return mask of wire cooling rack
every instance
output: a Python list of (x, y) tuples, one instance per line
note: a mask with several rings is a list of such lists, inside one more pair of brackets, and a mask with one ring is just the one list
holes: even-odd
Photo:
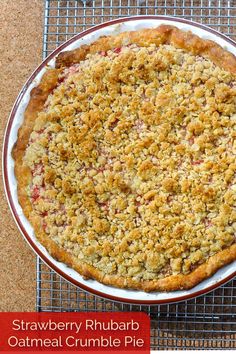
[[(144, 306), (130, 305), (113, 302), (94, 296), (83, 291), (67, 282), (50, 269), (38, 258), (37, 263), (37, 311), (146, 311), (150, 316), (152, 321), (151, 330), (151, 349), (236, 349), (236, 279), (209, 294), (192, 300), (170, 305)], [(71, 1), (53, 0), (45, 0), (45, 19), (43, 43), (43, 56), (45, 57), (60, 44), (75, 34), (95, 25), (115, 18), (136, 15), (165, 15), (182, 17), (202, 23), (214, 28), (236, 40), (236, 5), (235, 0), (176, 0), (172, 1), (166, 0), (75, 0)]]

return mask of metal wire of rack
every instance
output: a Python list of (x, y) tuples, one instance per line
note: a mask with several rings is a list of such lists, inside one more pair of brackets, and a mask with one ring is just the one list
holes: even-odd
[[(166, 349), (236, 349), (236, 278), (224, 286), (204, 296), (176, 304), (149, 306), (129, 305), (106, 300), (90, 294), (70, 284), (46, 266), (41, 260), (37, 257), (37, 296), (36, 309), (41, 312), (58, 311), (144, 311), (151, 316), (151, 349), (155, 350)], [(102, 22), (116, 18), (137, 15), (165, 15), (181, 17), (196, 21), (210, 26), (236, 40), (236, 5), (234, 0), (113, 0), (45, 0), (45, 17), (43, 43), (43, 54), (44, 58), (60, 44), (77, 33)]]

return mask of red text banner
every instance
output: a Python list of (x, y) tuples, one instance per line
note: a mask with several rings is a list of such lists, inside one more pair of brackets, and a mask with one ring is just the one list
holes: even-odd
[(139, 312), (105, 313), (84, 312), (82, 313), (0, 313), (0, 353), (9, 352), (16, 352), (27, 353), (40, 351), (45, 353), (56, 352), (64, 353), (67, 352), (79, 354), (87, 350), (88, 354), (97, 353), (127, 353), (146, 354), (150, 353), (150, 318), (144, 313)]

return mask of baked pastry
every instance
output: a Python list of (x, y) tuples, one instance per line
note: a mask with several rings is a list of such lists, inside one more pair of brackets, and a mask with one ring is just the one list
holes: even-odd
[(38, 86), (32, 90), (30, 99), (13, 153), (15, 161), (15, 173), (18, 183), (18, 197), (24, 213), (32, 225), (38, 239), (54, 257), (72, 267), (85, 277), (95, 279), (102, 283), (122, 288), (140, 289), (146, 291), (168, 291), (191, 288), (213, 274), (221, 267), (236, 260), (235, 157), (236, 90), (235, 86), (236, 58), (217, 44), (171, 26), (163, 25), (157, 28), (124, 33), (114, 36), (102, 37), (90, 45), (85, 45), (75, 50), (61, 53), (57, 56), (55, 69), (49, 68)]

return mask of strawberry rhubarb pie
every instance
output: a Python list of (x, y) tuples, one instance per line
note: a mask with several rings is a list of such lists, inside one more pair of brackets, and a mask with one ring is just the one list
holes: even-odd
[(150, 291), (168, 291), (191, 288), (213, 274), (220, 268), (236, 259), (236, 163), (235, 159), (236, 149), (236, 58), (217, 44), (171, 26), (163, 25), (157, 28), (123, 33), (115, 36), (101, 37), (96, 41), (72, 51), (62, 52), (57, 56), (55, 68), (48, 68), (39, 85), (32, 90), (30, 99), (13, 153), (17, 180), (19, 201), (39, 240), (54, 258), (67, 264), (84, 276), (112, 286)]

